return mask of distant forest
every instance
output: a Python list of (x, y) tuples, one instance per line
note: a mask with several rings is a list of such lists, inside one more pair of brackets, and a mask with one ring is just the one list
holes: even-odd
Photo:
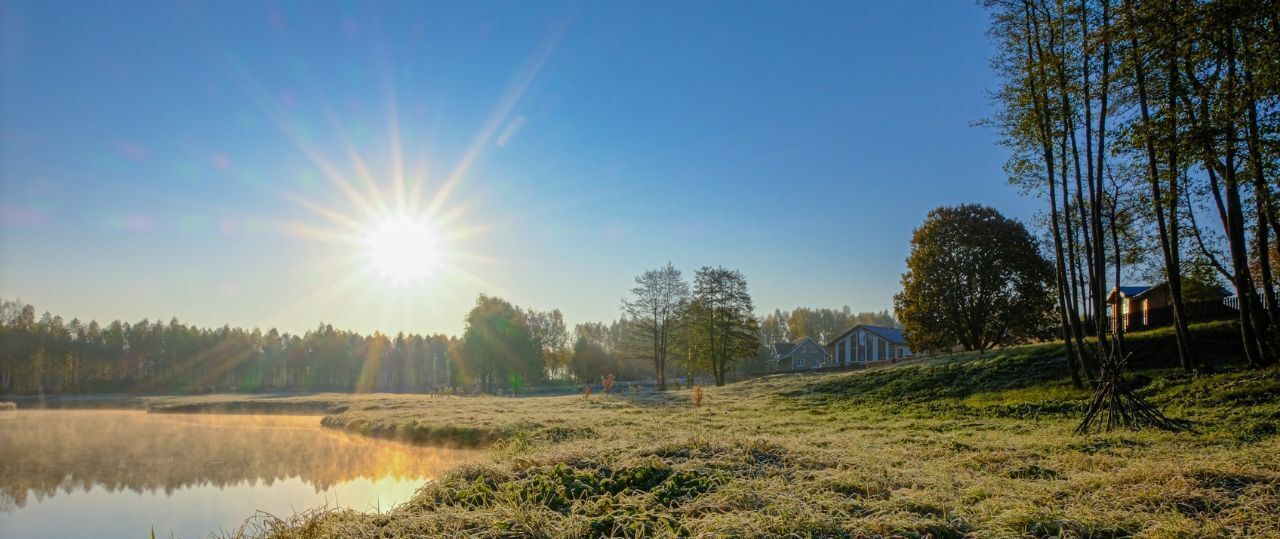
[[(612, 373), (620, 380), (652, 380), (655, 368), (636, 343), (644, 337), (626, 317), (609, 323), (583, 323), (568, 331), (559, 310), (541, 311), (516, 307), (498, 298), (482, 296), (467, 317), (468, 332), (461, 337), (433, 334), (364, 335), (323, 324), (301, 334), (229, 327), (209, 328), (184, 324), (178, 320), (98, 323), (64, 319), (19, 301), (0, 301), (0, 393), (15, 394), (126, 392), (144, 394), (289, 391), (502, 392), (545, 383), (591, 382)], [(855, 313), (845, 306), (842, 310), (800, 308), (768, 314), (761, 320), (758, 353), (737, 363), (737, 373), (761, 370), (772, 342), (810, 336), (822, 340), (856, 323), (896, 325), (889, 312)], [(702, 368), (679, 361), (690, 355), (678, 352), (670, 369), (691, 380)], [(484, 346), (489, 335), (484, 328), (505, 328), (498, 351)]]
[(792, 311), (778, 310), (765, 316), (761, 322), (762, 340), (766, 345), (776, 342), (789, 342), (805, 337), (810, 337), (824, 345), (829, 341), (855, 325), (864, 324), (891, 327), (900, 327), (899, 323), (887, 309), (877, 312), (854, 312), (847, 305), (840, 309), (798, 307)]

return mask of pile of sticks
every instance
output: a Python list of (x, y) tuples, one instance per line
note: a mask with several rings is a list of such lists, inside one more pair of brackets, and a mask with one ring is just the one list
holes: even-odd
[(1095, 387), (1095, 392), (1084, 417), (1074, 432), (1084, 434), (1094, 431), (1109, 431), (1120, 428), (1135, 430), (1146, 428), (1154, 428), (1174, 432), (1191, 430), (1191, 423), (1185, 420), (1170, 418), (1133, 391), (1122, 379), (1121, 374), (1131, 355), (1118, 360), (1114, 355), (1107, 354), (1100, 358), (1100, 376)]

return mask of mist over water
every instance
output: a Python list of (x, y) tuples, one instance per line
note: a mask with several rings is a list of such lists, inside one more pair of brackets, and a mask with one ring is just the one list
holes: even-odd
[(258, 510), (284, 517), (317, 506), (384, 511), (407, 500), (424, 482), (477, 455), (477, 451), (416, 446), (352, 435), (320, 427), (319, 416), (189, 415), (149, 414), (136, 411), (4, 411), (0, 419), (0, 537), (145, 537), (154, 526), (157, 537), (204, 537), (220, 530), (234, 530)]

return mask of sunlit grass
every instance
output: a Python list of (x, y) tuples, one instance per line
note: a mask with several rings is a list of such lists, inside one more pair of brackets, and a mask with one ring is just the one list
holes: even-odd
[[(1056, 347), (1045, 345), (925, 360), (878, 370), (820, 375), (782, 375), (704, 390), (701, 406), (692, 406), (695, 390), (526, 398), (383, 395), (295, 397), (287, 406), (329, 406), (325, 424), (365, 434), (490, 447), (489, 459), (457, 469), (421, 491), (413, 501), (384, 515), (328, 511), (278, 522), (263, 534), (274, 537), (425, 536), (491, 537), (694, 536), (721, 537), (793, 536), (896, 537), (1280, 537), (1280, 471), (1274, 464), (1280, 444), (1280, 371), (1236, 370), (1192, 377), (1164, 368), (1134, 373), (1143, 395), (1172, 415), (1195, 421), (1196, 433), (1118, 432), (1078, 437), (1072, 433), (1088, 394), (1070, 387)], [(1201, 326), (1196, 332), (1207, 340), (1230, 337), (1231, 327)], [(1133, 344), (1163, 336), (1133, 335)]]

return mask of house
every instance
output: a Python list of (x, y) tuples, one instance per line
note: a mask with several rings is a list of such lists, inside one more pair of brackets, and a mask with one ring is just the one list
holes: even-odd
[(1151, 321), (1151, 314), (1154, 309), (1161, 309), (1168, 306), (1169, 297), (1165, 286), (1138, 285), (1140, 286), (1115, 286), (1108, 295), (1107, 302), (1111, 309), (1112, 319), (1112, 332), (1128, 331), (1132, 328), (1148, 327)]
[(831, 356), (825, 348), (809, 337), (805, 337), (796, 342), (774, 342), (771, 360), (771, 366), (773, 371), (786, 371), (804, 369), (814, 369), (831, 365)]
[(851, 328), (834, 339), (827, 345), (834, 349), (834, 362), (840, 366), (855, 365), (864, 366), (868, 364), (885, 361), (894, 361), (911, 357), (912, 352), (907, 345), (902, 330), (897, 328), (860, 324)]
[[(1172, 324), (1173, 316), (1168, 287), (1164, 282), (1156, 285), (1122, 286), (1114, 287), (1109, 293), (1107, 298), (1112, 332), (1133, 331)], [(1230, 296), (1232, 292), (1217, 286), (1189, 290), (1184, 286), (1184, 304), (1187, 308), (1187, 317), (1192, 320), (1205, 320), (1223, 317), (1230, 317), (1236, 310), (1224, 300)]]

